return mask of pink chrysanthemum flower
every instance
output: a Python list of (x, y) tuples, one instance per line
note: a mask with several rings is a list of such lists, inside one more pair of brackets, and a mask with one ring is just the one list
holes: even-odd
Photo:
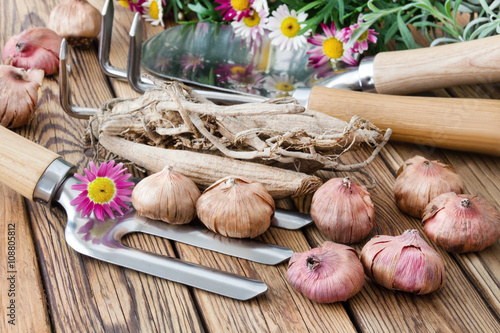
[(356, 65), (357, 63), (352, 54), (351, 51), (343, 41), (341, 41), (342, 37), (341, 32), (337, 32), (335, 25), (332, 21), (331, 28), (322, 23), (321, 26), (325, 35), (318, 34), (307, 40), (310, 43), (317, 46), (319, 46), (306, 52), (311, 55), (309, 59), (309, 64), (314, 66), (316, 68), (330, 61), (342, 61), (350, 65)]
[(143, 3), (147, 1), (148, 0), (118, 0), (118, 1), (122, 7), (128, 8), (133, 12), (137, 12), (141, 14), (141, 15), (144, 14), (144, 9), (142, 6)]
[(98, 169), (92, 161), (90, 163), (90, 170), (85, 168), (85, 177), (75, 173), (74, 176), (80, 180), (83, 184), (76, 184), (71, 187), (74, 190), (82, 191), (75, 199), (71, 201), (71, 205), (77, 206), (76, 211), (82, 211), (82, 216), (89, 216), (93, 211), (98, 219), (104, 221), (106, 213), (112, 219), (116, 218), (112, 210), (113, 209), (123, 216), (122, 208), (127, 209), (128, 207), (123, 201), (130, 201), (130, 196), (133, 191), (129, 187), (135, 184), (132, 182), (126, 182), (131, 175), (128, 173), (124, 173), (127, 169), (123, 167), (122, 162), (115, 166), (113, 160), (107, 163), (102, 163)]
[(244, 17), (250, 16), (251, 8), (252, 3), (253, 5), (253, 0), (214, 0), (221, 5), (215, 8), (217, 10), (221, 10), (221, 14), (223, 15), (223, 20), (227, 21), (231, 21), (235, 18), (238, 22)]
[(198, 67), (203, 68), (204, 68), (204, 63), (203, 65), (204, 58), (201, 56), (197, 56), (190, 54), (186, 54), (181, 58), (180, 63), (183, 68), (183, 72), (187, 74), (187, 72), (191, 70), (193, 72), (195, 72)]
[[(379, 35), (376, 31), (372, 29), (367, 29), (354, 43), (352, 48), (352, 52), (362, 54), (366, 50), (368, 50), (369, 42), (376, 43), (378, 38), (374, 35)], [(341, 33), (341, 42), (347, 43), (350, 39), (355, 30), (359, 28), (361, 23), (363, 23), (362, 16), (361, 14), (358, 18), (358, 22), (346, 28), (342, 29)]]

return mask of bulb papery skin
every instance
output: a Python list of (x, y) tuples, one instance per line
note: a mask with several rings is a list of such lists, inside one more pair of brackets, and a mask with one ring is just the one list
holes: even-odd
[(347, 178), (333, 178), (328, 181), (317, 190), (313, 197), (311, 205), (311, 215), (316, 225), (324, 236), (336, 242), (343, 243), (352, 243), (359, 242), (368, 235), (373, 228), (375, 215), (374, 210), (374, 206), (371, 200), (369, 192), (364, 186), (353, 183)]
[(25, 70), (21, 68), (5, 65), (0, 65), (0, 125), (5, 127), (12, 128), (23, 126), (29, 123), (32, 118), (38, 102), (38, 91), (42, 84), (44, 75), (43, 70)]
[(398, 176), (394, 185), (394, 195), (397, 206), (404, 212), (414, 217), (421, 218), (424, 209), (431, 200), (443, 193), (454, 192), (460, 195), (464, 190), (464, 185), (462, 179), (451, 166), (435, 161), (428, 160), (421, 156), (416, 156), (405, 161), (398, 171)]
[(68, 43), (73, 46), (88, 47), (92, 41), (100, 32), (101, 16), (100, 12), (86, 0), (67, 0), (54, 7), (50, 14), (49, 27), (62, 37), (67, 39)]
[(153, 219), (163, 221), (172, 224), (186, 224), (193, 220), (196, 216), (196, 202), (201, 195), (200, 191), (192, 180), (180, 174), (172, 172), (171, 167), (165, 167), (162, 171), (151, 175), (145, 178), (135, 186), (131, 197), (133, 206), (140, 215)]
[(455, 193), (445, 193), (432, 200), (427, 206), (424, 211), (423, 221), (425, 234), (440, 247), (449, 252), (461, 253), (474, 252), (480, 251), (496, 243), (500, 236), (500, 212), (482, 197), (462, 194), (458, 195)]
[(331, 303), (341, 301), (345, 301), (352, 297), (360, 291), (364, 284), (364, 278), (363, 267), (358, 257), (357, 251), (349, 246), (326, 241), (321, 248), (316, 248), (300, 253), (294, 253), (290, 259), (287, 272), (288, 281), (294, 289), (308, 298), (313, 301), (321, 303)]
[(383, 235), (372, 238), (363, 248), (361, 254), (361, 261), (363, 265), (365, 274), (374, 282), (388, 289), (397, 290), (414, 293), (421, 295), (431, 293), (438, 290), (444, 286), (446, 277), (446, 273), (444, 263), (440, 255), (421, 238), (417, 230), (408, 230), (400, 236), (391, 236)]
[(49, 28), (32, 28), (24, 31), (18, 35), (12, 36), (5, 45), (2, 51), (2, 60), (5, 65), (10, 65), (28, 70), (31, 69), (40, 69), (44, 71), (46, 75), (51, 75), (57, 73), (59, 65), (59, 51), (62, 38)]
[(265, 232), (269, 227), (274, 216), (275, 208), (274, 200), (262, 184), (256, 181), (247, 178), (234, 176), (228, 176), (218, 181), (205, 190), (197, 202), (196, 207), (199, 218), (206, 227), (211, 230), (224, 236), (236, 238), (253, 238)]

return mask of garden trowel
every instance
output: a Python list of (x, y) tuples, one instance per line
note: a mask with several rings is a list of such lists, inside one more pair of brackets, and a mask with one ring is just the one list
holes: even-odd
[[(500, 35), (471, 41), (422, 49), (378, 53), (374, 58), (364, 57), (356, 68), (340, 68), (335, 71), (330, 67), (311, 68), (307, 66), (307, 50), (296, 52), (283, 52), (269, 46), (252, 49), (234, 35), (230, 26), (215, 27), (207, 23), (189, 27), (179, 26), (168, 29), (142, 42), (142, 24), (139, 14), (135, 15), (130, 31), (130, 45), (127, 70), (118, 69), (110, 64), (109, 55), (113, 23), (113, 1), (109, 0), (105, 3), (102, 13), (102, 29), (100, 38), (99, 61), (104, 73), (115, 78), (128, 81), (135, 90), (142, 92), (154, 86), (151, 81), (141, 76), (141, 63), (149, 72), (166, 79), (178, 79), (194, 87), (200, 94), (216, 103), (229, 104), (264, 101), (269, 97), (293, 95), (299, 103), (312, 109), (346, 121), (355, 116), (367, 119), (380, 128), (391, 128), (393, 140), (459, 150), (499, 155), (500, 125), (500, 101), (492, 100), (406, 96), (391, 96), (387, 94), (406, 94), (459, 85), (500, 82), (500, 50), (497, 46), (500, 41)], [(380, 94), (368, 94), (360, 91), (374, 91)]]

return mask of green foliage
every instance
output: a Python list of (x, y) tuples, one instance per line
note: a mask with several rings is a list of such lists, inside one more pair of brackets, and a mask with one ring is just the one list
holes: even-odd
[[(293, 0), (267, 1), (271, 13), (283, 4), (298, 12), (306, 12), (309, 18), (304, 22), (307, 26), (298, 33), (304, 34), (310, 30), (314, 33), (322, 33), (321, 23), (329, 24), (333, 21), (338, 29), (357, 23), (360, 13), (363, 21), (350, 40), (354, 41), (368, 29), (374, 29), (379, 33), (376, 47), (377, 51), (385, 51), (387, 43), (394, 42), (398, 49), (419, 48), (411, 33), (410, 26), (417, 28), (431, 41), (432, 45), (481, 38), (500, 32), (500, 0), (448, 0), (444, 1), (430, 0), (316, 0), (312, 1)], [(198, 21), (228, 23), (223, 21), (219, 11), (215, 9), (220, 5), (212, 0), (171, 0), (166, 2), (165, 12), (173, 12), (176, 19), (178, 11), (195, 14)], [(463, 26), (457, 22), (457, 14), (470, 15), (469, 23)], [(184, 21), (179, 23), (190, 23), (193, 21)]]

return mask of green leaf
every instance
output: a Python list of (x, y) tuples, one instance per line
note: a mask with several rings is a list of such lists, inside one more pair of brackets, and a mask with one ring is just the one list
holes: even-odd
[(209, 15), (210, 13), (211, 12), (200, 3), (199, 2), (195, 4), (188, 4), (189, 9), (193, 10), (192, 11), (197, 13), (201, 15)]
[(400, 11), (397, 16), (397, 21), (399, 30), (404, 43), (408, 49), (410, 49), (419, 48), (419, 47), (415, 42), (413, 37), (409, 29), (403, 20), (402, 16)]
[(323, 0), (317, 0), (299, 9), (297, 12), (298, 13), (306, 12), (311, 9), (315, 7), (325, 3), (325, 1)]

